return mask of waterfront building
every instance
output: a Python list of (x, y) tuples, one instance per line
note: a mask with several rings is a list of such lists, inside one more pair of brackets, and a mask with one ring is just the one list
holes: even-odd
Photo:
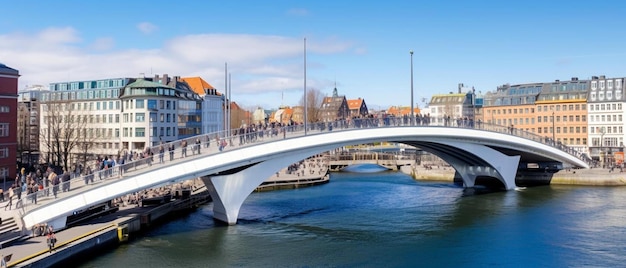
[(18, 133), (17, 148), (18, 161), (24, 164), (35, 164), (39, 162), (40, 148), (39, 150), (40, 122), (39, 118), (40, 108), (41, 94), (49, 89), (41, 85), (34, 85), (18, 91), (18, 109), (17, 132)]
[[(467, 88), (462, 83), (458, 85), (458, 93), (441, 94), (433, 95), (428, 105), (428, 109), (431, 120), (431, 124), (443, 125), (452, 123), (456, 124), (456, 120), (475, 121), (475, 90), (472, 88)], [(446, 122), (448, 117), (451, 121)], [(464, 94), (463, 91), (467, 91)]]
[[(386, 114), (395, 116), (396, 117), (400, 117), (409, 116), (410, 118), (411, 112), (411, 107), (407, 106), (391, 106), (386, 110)], [(420, 114), (421, 111), (419, 107), (414, 107), (414, 114), (416, 115)]]
[(224, 113), (225, 102), (226, 100), (224, 95), (220, 93), (209, 83), (200, 77), (186, 77), (181, 79), (190, 86), (192, 90), (202, 98), (202, 110), (201, 114), (202, 122), (201, 133), (205, 134), (210, 133), (218, 132), (223, 130), (225, 122)]
[[(304, 114), (304, 106), (295, 106), (291, 108), (293, 109), (292, 118), (293, 122), (297, 123), (298, 124), (304, 124), (304, 119), (305, 121)], [(306, 116), (310, 116), (312, 115), (308, 115)]]
[(17, 99), (19, 71), (4, 64), (0, 63), (0, 177), (2, 180), (2, 186), (5, 190), (10, 185), (6, 185), (7, 180), (15, 178), (16, 174), (16, 169), (17, 135)]
[(564, 144), (582, 153), (588, 153), (587, 141), (588, 137), (587, 130), (587, 98), (589, 86), (589, 80), (582, 80), (575, 77), (568, 81), (555, 80), (554, 82), (543, 83), (542, 91), (538, 96), (536, 103), (537, 134), (550, 138), (558, 144)]
[(589, 146), (589, 154), (592, 159), (599, 161), (602, 166), (608, 163), (622, 164), (623, 160), (624, 130), (624, 118), (626, 111), (626, 97), (624, 93), (624, 84), (625, 78), (607, 78), (604, 75), (600, 76), (593, 76), (590, 82), (590, 87), (587, 104), (589, 137), (587, 146)]
[(535, 109), (535, 102), (543, 87), (543, 83), (531, 83), (525, 84), (511, 85), (507, 84), (497, 87), (497, 91), (486, 93), (483, 97), (484, 103), (482, 121), (491, 124), (506, 126), (510, 126), (514, 128), (535, 133), (537, 132), (537, 121)]
[(322, 122), (332, 122), (338, 120), (344, 120), (350, 117), (349, 107), (345, 95), (339, 95), (336, 86), (333, 90), (333, 93), (331, 97), (325, 97), (323, 98), (319, 112), (320, 114), (320, 118)]
[(357, 98), (359, 99), (355, 99), (347, 100), (347, 102), (349, 110), (349, 116), (352, 117), (364, 117), (369, 114), (368, 108), (365, 102), (366, 101), (361, 98)]
[(493, 124), (510, 127), (512, 131), (522, 130), (534, 133), (545, 137), (547, 141), (551, 141), (557, 144), (564, 144), (582, 153), (588, 153), (587, 140), (587, 97), (589, 86), (589, 80), (582, 80), (575, 77), (568, 81), (555, 80), (554, 82), (532, 83), (499, 86), (495, 92), (488, 92), (483, 97), (483, 121)]
[(256, 107), (258, 108), (252, 113), (253, 121), (256, 124), (264, 124), (268, 122), (269, 116), (270, 113), (260, 107)]
[(118, 97), (122, 102), (122, 117), (121, 126), (122, 150), (141, 151), (148, 147), (155, 146), (162, 142), (167, 142), (201, 134), (202, 122), (202, 99), (177, 75), (173, 79), (165, 75), (160, 78), (157, 74), (152, 81), (144, 78), (140, 78), (125, 86)]
[(284, 125), (288, 125), (293, 122), (293, 109), (288, 106), (280, 106), (278, 110), (274, 111), (274, 112), (270, 117), (269, 122), (271, 122), (280, 123)]
[(120, 118), (121, 108), (119, 97), (121, 91), (126, 85), (135, 80), (132, 78), (111, 78), (107, 79), (50, 83), (49, 91), (41, 93), (40, 114), (40, 126), (41, 132), (40, 141), (41, 161), (52, 165), (69, 167), (77, 162), (85, 165), (87, 161), (101, 155), (117, 155), (121, 150), (122, 138), (120, 134), (121, 124)]
[(85, 164), (89, 160), (99, 156), (113, 156), (127, 152), (139, 152), (150, 146), (191, 136), (200, 134), (202, 125), (201, 110), (202, 99), (179, 77), (172, 79), (166, 75), (157, 75), (153, 78), (116, 78), (96, 80), (51, 83), (48, 91), (41, 94), (41, 130), (40, 147), (43, 162), (68, 168), (76, 164)]

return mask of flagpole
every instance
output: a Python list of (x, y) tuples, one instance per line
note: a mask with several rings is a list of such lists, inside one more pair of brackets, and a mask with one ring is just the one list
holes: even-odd
[(224, 120), (224, 135), (228, 135), (229, 131), (228, 126), (228, 100), (228, 70), (227, 63), (225, 63), (225, 78), (224, 97), (224, 116), (223, 114)]
[(307, 76), (306, 78), (307, 73), (306, 66), (306, 36), (304, 39), (304, 106), (304, 135), (307, 135), (308, 122), (308, 113), (307, 94), (306, 84)]

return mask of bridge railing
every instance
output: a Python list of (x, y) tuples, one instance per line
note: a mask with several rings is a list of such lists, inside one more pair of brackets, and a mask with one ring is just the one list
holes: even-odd
[[(470, 128), (502, 133), (517, 136), (552, 146), (585, 160), (583, 155), (572, 149), (551, 139), (515, 128), (465, 120), (457, 120), (453, 121), (442, 118), (432, 118), (428, 117), (416, 118), (414, 125), (405, 117), (387, 117), (383, 118), (355, 118), (322, 123), (309, 123), (305, 132), (304, 124), (268, 127), (262, 129), (248, 128), (242, 128), (191, 137), (146, 148), (137, 158), (131, 158), (127, 156), (119, 156), (122, 160), (109, 167), (108, 165), (97, 167), (95, 172), (79, 176), (55, 186), (49, 181), (46, 187), (42, 190), (26, 195), (18, 201), (21, 214), (25, 213), (44, 204), (53, 203), (56, 199), (67, 197), (114, 181), (123, 177), (135, 175), (148, 170), (153, 166), (171, 164), (210, 154), (218, 154), (222, 151), (245, 147), (255, 144), (272, 142), (278, 140), (325, 133), (329, 131), (345, 131), (364, 128), (406, 127), (410, 126), (421, 127), (445, 127)], [(58, 174), (59, 180), (63, 174)], [(55, 187), (57, 194), (54, 198)]]

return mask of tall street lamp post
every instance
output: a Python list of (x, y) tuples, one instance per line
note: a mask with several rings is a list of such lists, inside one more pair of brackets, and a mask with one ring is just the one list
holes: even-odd
[(411, 71), (410, 81), (411, 83), (411, 111), (410, 116), (411, 114), (410, 125), (413, 126), (414, 126), (415, 119), (414, 114), (414, 106), (413, 102), (414, 98), (413, 87), (413, 50), (410, 50), (409, 53), (410, 53)]
[(552, 146), (555, 146), (556, 144), (556, 133), (555, 135), (556, 131), (556, 128), (554, 128), (554, 111), (552, 111)]
[(603, 126), (600, 130), (601, 137), (600, 142), (600, 155), (602, 168), (604, 168), (605, 164), (605, 156), (603, 144), (603, 140), (605, 133), (605, 129)]

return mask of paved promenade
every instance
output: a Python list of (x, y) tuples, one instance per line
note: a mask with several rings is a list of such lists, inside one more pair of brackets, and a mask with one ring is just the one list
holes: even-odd
[(57, 242), (55, 246), (55, 250), (51, 253), (48, 252), (48, 248), (46, 240), (46, 236), (29, 237), (14, 244), (8, 247), (0, 249), (0, 253), (4, 256), (11, 255), (11, 259), (8, 263), (8, 267), (21, 267), (46, 257), (47, 255), (64, 250), (71, 246), (80, 242), (81, 240), (97, 234), (102, 231), (109, 230), (113, 228), (117, 228), (117, 222), (124, 221), (133, 216), (154, 208), (152, 207), (123, 207), (118, 211), (113, 213), (80, 225), (65, 229), (55, 234), (57, 238)]

